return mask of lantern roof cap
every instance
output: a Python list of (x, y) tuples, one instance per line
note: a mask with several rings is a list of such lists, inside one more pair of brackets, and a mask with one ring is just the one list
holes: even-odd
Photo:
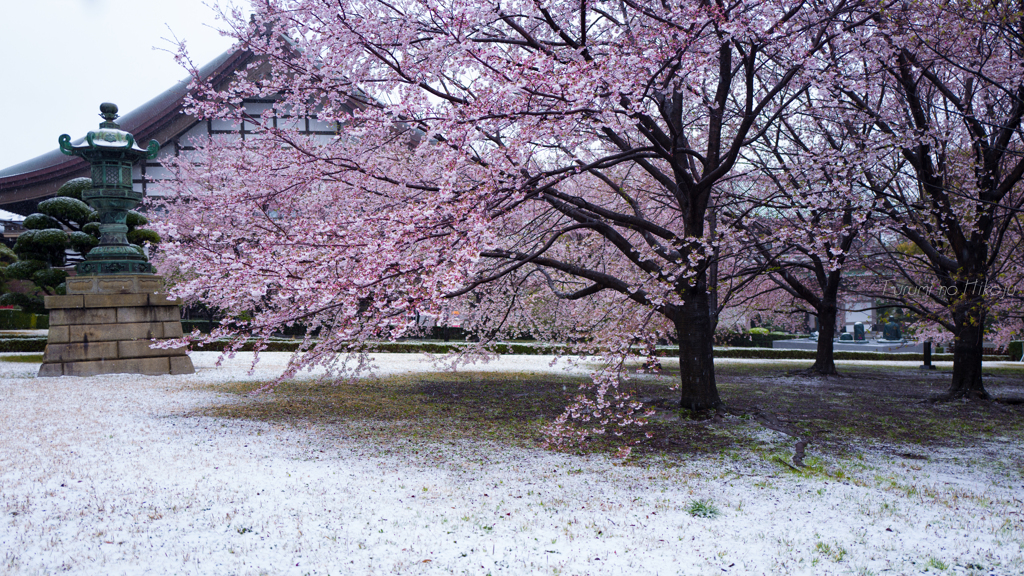
[(104, 103), (100, 105), (101, 117), (105, 120), (99, 124), (99, 129), (87, 132), (85, 140), (73, 145), (70, 136), (66, 134), (61, 135), (58, 140), (61, 152), (66, 155), (86, 157), (102, 151), (112, 152), (121, 151), (126, 152), (131, 159), (154, 158), (159, 150), (159, 143), (155, 140), (151, 140), (146, 148), (138, 147), (132, 134), (121, 129), (115, 121), (118, 117), (116, 104), (110, 103)]

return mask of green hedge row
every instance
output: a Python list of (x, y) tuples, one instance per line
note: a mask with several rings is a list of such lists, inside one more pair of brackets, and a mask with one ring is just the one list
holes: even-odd
[[(301, 340), (275, 340), (268, 341), (266, 348), (260, 350), (266, 352), (294, 352), (298, 350)], [(191, 349), (202, 351), (211, 351), (220, 352), (228, 344), (228, 340), (222, 340), (204, 346), (196, 344)], [(255, 345), (254, 341), (248, 341), (238, 350), (243, 351), (253, 351)]]
[(32, 337), (30, 338), (0, 338), (0, 353), (13, 352), (44, 352), (47, 341), (46, 337)]
[[(777, 349), (743, 349), (729, 348), (721, 349), (715, 348), (715, 358), (785, 359), (801, 360), (805, 359), (814, 360), (817, 353), (813, 350)], [(922, 353), (897, 353), (875, 352), (845, 351), (834, 351), (834, 360), (867, 360), (890, 361), (922, 361)], [(932, 361), (953, 361), (953, 354), (932, 354)], [(1002, 356), (986, 356), (985, 359), (994, 361), (1006, 359)]]
[(7, 309), (0, 309), (0, 330), (22, 330), (45, 329), (49, 327), (47, 315), (30, 313), (21, 310)]
[[(371, 343), (367, 345), (368, 351), (390, 353), (420, 353), (443, 354), (458, 350), (467, 345), (462, 342), (387, 342)], [(501, 344), (495, 347), (495, 351), (501, 354), (553, 354), (560, 350), (563, 353), (569, 353), (567, 348), (553, 346), (512, 343), (510, 344)], [(298, 350), (302, 340), (273, 339), (267, 342), (267, 347), (262, 351), (279, 352), (293, 352)], [(227, 340), (201, 347), (197, 346), (196, 350), (205, 350), (218, 351), (227, 344)], [(255, 343), (251, 341), (241, 346), (240, 351), (252, 351)]]
[[(452, 342), (456, 343), (465, 341), (469, 335), (466, 331), (460, 328), (444, 327), (433, 327), (426, 330), (422, 337), (442, 341), (446, 344)], [(203, 320), (182, 320), (183, 331), (187, 334), (197, 330), (205, 334), (209, 333), (220, 323)], [(306, 329), (304, 326), (294, 326), (274, 332), (277, 334), (287, 336), (302, 337), (305, 335)]]
[(217, 325), (216, 323), (203, 320), (181, 320), (182, 327), (185, 334), (189, 334), (194, 330), (198, 329), (201, 333), (209, 333)]
[(1010, 359), (1016, 361), (1020, 361), (1024, 352), (1024, 341), (1011, 341), (1007, 348), (1007, 354)]
[[(815, 356), (815, 350), (772, 349), (768, 348), (715, 348), (715, 358), (774, 359), (813, 360)], [(369, 345), (369, 351), (389, 353), (421, 353), (442, 354), (458, 350), (465, 343), (421, 342), (382, 342)], [(527, 343), (502, 343), (493, 347), (494, 351), (501, 354), (525, 355), (550, 354), (572, 354), (567, 347), (555, 345)], [(898, 353), (843, 351), (834, 351), (835, 360), (913, 361), (922, 362), (922, 355), (918, 353)], [(265, 351), (294, 351), (298, 349), (299, 340), (271, 340)], [(678, 348), (665, 346), (656, 348), (656, 355), (660, 357), (678, 357)], [(932, 354), (933, 361), (953, 361), (953, 354)], [(991, 361), (1009, 360), (1007, 356), (986, 355), (985, 359)], [(250, 352), (253, 347), (252, 343), (247, 343), (241, 350)], [(217, 350), (216, 344), (207, 349)]]
[[(464, 342), (398, 341), (396, 342), (380, 342), (367, 344), (367, 350), (375, 352), (396, 353), (418, 353), (445, 354), (459, 349), (466, 346)], [(495, 345), (494, 350), (501, 354), (518, 354), (527, 355), (542, 354), (569, 353), (569, 349), (563, 346), (542, 344), (512, 343)], [(280, 339), (273, 339), (267, 342), (267, 346), (263, 351), (284, 352), (292, 352), (298, 350), (302, 340)], [(226, 339), (203, 347), (197, 346), (196, 349), (217, 351), (227, 344)], [(249, 341), (240, 348), (241, 351), (252, 351), (254, 347), (254, 342)]]
[(720, 341), (725, 345), (731, 347), (745, 347), (772, 348), (772, 343), (777, 340), (784, 340), (800, 338), (800, 335), (778, 332), (771, 332), (764, 334), (745, 332), (729, 332)]
[[(815, 351), (809, 350), (773, 349), (763, 348), (716, 348), (714, 353), (716, 358), (810, 360), (815, 359)], [(466, 345), (462, 343), (422, 342), (382, 342), (370, 345), (371, 351), (390, 353), (425, 353), (442, 354), (457, 350)], [(572, 353), (568, 348), (556, 345), (521, 343), (497, 344), (495, 351), (502, 354), (527, 355), (541, 354)], [(837, 351), (833, 354), (836, 360), (921, 361), (921, 353), (897, 353)], [(46, 337), (0, 337), (0, 353), (11, 352), (40, 352), (45, 349)], [(268, 341), (265, 351), (274, 352), (295, 352), (302, 341), (296, 340), (275, 340)], [(1009, 348), (1010, 356), (987, 355), (984, 359), (992, 361), (1019, 360), (1021, 353), (1022, 341), (1015, 341)], [(662, 357), (675, 357), (679, 354), (676, 348), (667, 346), (656, 349), (656, 355)], [(220, 351), (227, 342), (222, 342), (202, 347), (196, 347), (197, 350)], [(953, 354), (932, 354), (933, 361), (953, 361)], [(253, 350), (253, 342), (248, 342), (241, 350), (248, 351)]]

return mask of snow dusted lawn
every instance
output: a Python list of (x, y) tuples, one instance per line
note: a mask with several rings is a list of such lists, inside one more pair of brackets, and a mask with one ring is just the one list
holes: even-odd
[[(272, 377), (288, 355), (267, 353), (256, 375), (247, 375), (245, 358), (215, 368), (216, 353), (194, 353), (197, 375), (170, 377), (122, 375), (87, 378), (35, 379), (36, 364), (0, 363), (0, 574), (295, 574), (884, 574), (929, 573), (1024, 574), (1024, 480), (1020, 477), (1022, 450), (1019, 438), (999, 438), (971, 450), (931, 450), (929, 461), (891, 457), (899, 447), (866, 447), (861, 458), (825, 459), (825, 468), (842, 474), (796, 474), (755, 455), (702, 457), (672, 465), (624, 465), (605, 456), (577, 456), (466, 441), (429, 444), (397, 434), (394, 446), (345, 437), (343, 428), (289, 426), (264, 422), (194, 416), (205, 407), (239, 400), (209, 384)], [(511, 357), (482, 369), (556, 371), (544, 357)], [(383, 374), (430, 369), (413, 355), (379, 355)], [(692, 516), (689, 509), (697, 500), (710, 502), (721, 513), (711, 518)], [(784, 451), (792, 448), (792, 439), (766, 430)]]

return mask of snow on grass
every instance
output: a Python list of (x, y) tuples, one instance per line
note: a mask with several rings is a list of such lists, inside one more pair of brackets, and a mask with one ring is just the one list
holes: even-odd
[[(795, 473), (763, 453), (736, 453), (669, 464), (625, 465), (604, 456), (578, 456), (464, 440), (431, 443), (403, 437), (397, 428), (391, 444), (345, 436), (344, 429), (196, 416), (206, 407), (236, 401), (240, 397), (217, 391), (217, 384), (274, 377), (288, 354), (266, 354), (255, 375), (246, 374), (251, 358), (244, 355), (215, 368), (215, 353), (194, 353), (197, 375), (171, 377), (121, 376), (34, 379), (35, 365), (0, 362), (0, 573), (19, 574), (475, 574), (866, 574), (930, 572), (997, 574), (1024, 574), (1024, 481), (1020, 477), (1020, 441), (1000, 439), (978, 450), (934, 450), (929, 461), (886, 456), (891, 450), (866, 450), (860, 459), (809, 459), (809, 471)], [(481, 369), (558, 372), (547, 357), (508, 357)], [(378, 355), (381, 373), (399, 374), (430, 367), (416, 355)], [(791, 439), (776, 437), (780, 454), (791, 448)], [(695, 503), (718, 514), (693, 514)], [(379, 422), (373, 425), (400, 427), (400, 422)]]

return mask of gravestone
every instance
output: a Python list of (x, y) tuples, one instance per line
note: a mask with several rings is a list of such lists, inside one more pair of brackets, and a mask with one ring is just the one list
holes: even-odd
[(883, 332), (883, 340), (897, 341), (902, 340), (901, 330), (898, 324), (894, 322), (889, 322), (884, 325)]
[(59, 137), (60, 149), (64, 154), (82, 157), (91, 163), (93, 187), (82, 193), (83, 200), (99, 213), (100, 241), (76, 267), (76, 275), (66, 279), (66, 295), (46, 296), (45, 305), (50, 312), (48, 340), (39, 376), (87, 376), (112, 373), (131, 373), (153, 375), (194, 373), (194, 368), (183, 347), (162, 349), (150, 347), (153, 343), (181, 337), (180, 301), (170, 299), (164, 292), (164, 284), (140, 249), (127, 242), (127, 213), (142, 200), (143, 194), (133, 190), (132, 163), (143, 158), (154, 158), (160, 146), (154, 139), (145, 149), (136, 146), (133, 135), (119, 129), (116, 105), (105, 103), (99, 107), (104, 120), (97, 131), (89, 131), (83, 143), (73, 144), (67, 134)]

